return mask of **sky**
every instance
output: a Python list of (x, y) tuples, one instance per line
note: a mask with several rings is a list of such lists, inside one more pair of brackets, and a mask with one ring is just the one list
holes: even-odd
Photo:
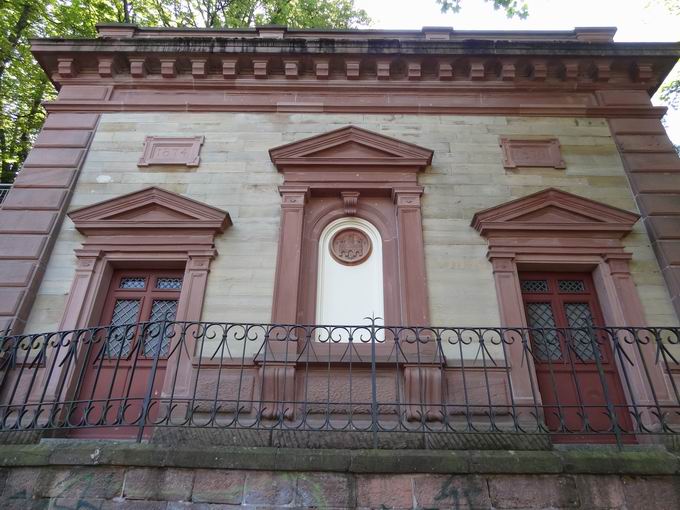
[[(466, 30), (569, 30), (575, 27), (600, 26), (614, 26), (618, 28), (614, 41), (646, 41), (667, 42), (680, 40), (680, 14), (673, 16), (664, 5), (665, 0), (526, 0), (529, 7), (529, 17), (524, 20), (507, 18), (504, 12), (494, 10), (492, 3), (481, 0), (461, 0), (462, 10), (458, 13), (442, 14), (436, 0), (355, 0), (355, 5), (366, 10), (373, 21), (371, 28), (390, 29), (419, 29), (425, 26), (451, 26), (455, 29)], [(665, 121), (669, 135), (676, 145), (680, 145), (680, 109), (675, 110), (671, 108), (666, 116)], [(673, 70), (675, 77), (680, 77), (680, 63)], [(652, 101), (658, 105), (664, 104), (655, 96)]]

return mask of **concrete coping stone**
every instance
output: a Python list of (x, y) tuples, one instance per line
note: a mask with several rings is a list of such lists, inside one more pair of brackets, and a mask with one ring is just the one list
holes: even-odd
[(596, 474), (663, 475), (680, 474), (680, 454), (658, 447), (625, 447), (621, 449), (595, 446), (584, 448), (557, 449), (546, 451), (413, 450), (349, 450), (253, 447), (177, 446), (123, 442), (69, 440), (27, 445), (0, 445), (0, 467), (63, 466), (122, 466), (221, 469), (393, 474), (400, 473), (481, 474)]

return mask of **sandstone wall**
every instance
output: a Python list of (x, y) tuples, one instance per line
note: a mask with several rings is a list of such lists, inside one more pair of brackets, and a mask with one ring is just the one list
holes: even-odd
[[(224, 113), (117, 113), (103, 115), (70, 205), (72, 209), (155, 185), (229, 211), (235, 225), (217, 240), (219, 255), (210, 274), (203, 317), (207, 320), (268, 322), (271, 312), (279, 218), (279, 197), (276, 189), (282, 180), (268, 157), (269, 148), (351, 124), (435, 150), (433, 165), (418, 177), (424, 187), (423, 222), (431, 320), (436, 325), (499, 325), (499, 315), (490, 264), (485, 260), (486, 242), (469, 226), (472, 215), (479, 210), (553, 186), (618, 207), (637, 211), (622, 165), (605, 119), (596, 119), (391, 115), (351, 115)], [(83, 241), (68, 218), (62, 227), (25, 332), (52, 330), (58, 326), (74, 274), (75, 259), (72, 251)], [(633, 255), (632, 272), (650, 324), (676, 324), (667, 290), (642, 225), (638, 224), (624, 242)], [(503, 168), (498, 138), (502, 136), (558, 136), (567, 166), (566, 170), (543, 169), (507, 171)], [(205, 135), (200, 167), (136, 167), (146, 135), (169, 136)]]

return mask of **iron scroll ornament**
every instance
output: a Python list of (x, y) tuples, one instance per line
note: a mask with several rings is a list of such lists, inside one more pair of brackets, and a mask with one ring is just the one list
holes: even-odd
[(339, 263), (345, 265), (357, 265), (362, 263), (369, 257), (372, 251), (372, 243), (368, 235), (360, 229), (354, 228), (345, 228), (334, 234), (329, 244), (329, 249), (332, 256)]

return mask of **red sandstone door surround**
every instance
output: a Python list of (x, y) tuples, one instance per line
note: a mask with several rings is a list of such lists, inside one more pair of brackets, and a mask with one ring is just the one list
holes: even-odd
[[(614, 430), (614, 416), (617, 426), (624, 431), (632, 431), (631, 421), (609, 338), (595, 331), (589, 332), (588, 327), (602, 328), (604, 324), (592, 277), (589, 273), (521, 272), (519, 276), (528, 328), (533, 328), (530, 334), (531, 346), (538, 385), (542, 400), (546, 424), (551, 431), (563, 430), (570, 433), (552, 434), (553, 442), (616, 442), (615, 434), (602, 433)], [(607, 401), (613, 405), (613, 410), (607, 406)], [(574, 330), (566, 328), (587, 328)]]
[[(621, 239), (631, 231), (639, 216), (633, 213), (556, 189), (549, 189), (478, 212), (473, 216), (472, 225), (488, 242), (488, 258), (491, 262), (501, 317), (501, 327), (528, 327), (519, 273), (523, 271), (562, 271), (587, 273), (592, 276), (592, 286), (599, 299), (603, 324), (617, 327), (644, 327), (646, 323), (641, 303), (628, 264), (632, 256), (624, 250)], [(625, 389), (626, 402), (636, 401), (642, 408), (653, 409), (655, 400), (665, 403), (671, 399), (663, 373), (658, 370), (650, 370), (649, 379), (657, 394), (653, 395), (646, 376), (637, 369), (628, 371), (627, 385)], [(511, 369), (514, 397), (517, 404), (531, 406), (536, 400), (532, 389), (537, 387), (536, 370), (518, 370), (522, 366), (524, 352), (520, 343), (516, 342), (508, 348), (508, 359)], [(634, 367), (655, 366), (654, 345), (639, 350), (629, 342), (619, 342), (626, 358), (631, 359)], [(653, 426), (655, 417), (645, 413), (641, 418), (645, 426)], [(618, 357), (614, 362), (621, 374)]]
[[(169, 270), (123, 270), (114, 272), (99, 324), (113, 326), (87, 349), (89, 354), (85, 360), (84, 377), (78, 389), (76, 409), (71, 418), (72, 423), (82, 420), (91, 424), (97, 423), (112, 424), (119, 416), (127, 426), (75, 429), (71, 436), (78, 437), (134, 438), (140, 429), (134, 426), (138, 420), (153, 421), (159, 410), (157, 405), (152, 405), (148, 411), (144, 407), (144, 400), (151, 381), (151, 397), (158, 398), (162, 389), (170, 346), (170, 339), (162, 326), (164, 320), (175, 321), (183, 280), (183, 271)], [(147, 329), (135, 327), (134, 324), (148, 321), (156, 323)]]
[[(176, 301), (175, 319), (179, 321), (200, 321), (211, 262), (217, 255), (214, 243), (215, 237), (232, 224), (228, 213), (207, 205), (155, 187), (151, 187), (71, 211), (69, 215), (78, 231), (85, 236), (82, 248), (76, 250), (77, 265), (59, 330), (69, 330), (92, 327), (109, 313), (113, 316), (114, 309), (109, 298), (107, 310), (107, 290), (116, 283), (116, 271), (124, 269), (128, 275), (132, 269), (162, 270), (163, 274), (182, 276), (181, 290), (174, 289), (172, 301)], [(167, 368), (162, 385), (164, 389), (174, 380), (174, 393), (178, 396), (190, 391), (192, 368), (189, 363)], [(57, 379), (65, 375), (56, 370), (51, 373), (43, 373), (40, 377)], [(153, 298), (145, 309), (140, 308), (137, 313), (153, 313)], [(149, 273), (153, 285), (153, 277), (163, 275)], [(76, 381), (72, 381), (71, 388), (76, 388)], [(48, 388), (56, 385), (42, 384)], [(45, 400), (53, 395), (44, 395)]]

